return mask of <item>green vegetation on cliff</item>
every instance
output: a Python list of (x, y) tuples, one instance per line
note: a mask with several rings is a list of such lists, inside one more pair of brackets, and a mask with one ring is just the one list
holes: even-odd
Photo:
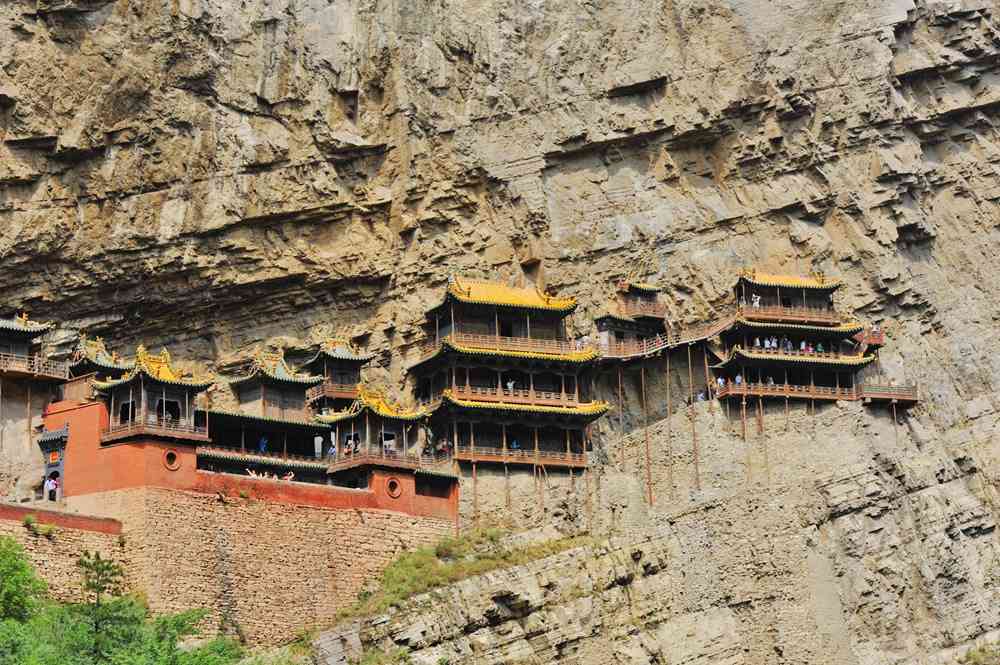
[(121, 594), (122, 569), (116, 564), (95, 554), (84, 554), (78, 562), (87, 602), (75, 604), (63, 604), (52, 601), (46, 595), (46, 588), (27, 560), (21, 547), (10, 538), (0, 537), (0, 665), (230, 665), (245, 656), (239, 645), (228, 639), (214, 639), (190, 648), (181, 648), (181, 642), (196, 635), (199, 622), (204, 618), (204, 611), (192, 611), (153, 619), (138, 598)]

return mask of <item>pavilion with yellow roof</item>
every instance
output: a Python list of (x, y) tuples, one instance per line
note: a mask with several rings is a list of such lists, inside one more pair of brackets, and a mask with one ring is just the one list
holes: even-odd
[(213, 379), (185, 376), (172, 365), (169, 352), (164, 348), (158, 355), (149, 352), (141, 344), (137, 349), (134, 363), (130, 369), (119, 377), (92, 381), (94, 388), (107, 401), (110, 420), (108, 429), (100, 437), (104, 443), (140, 436), (179, 439), (208, 440), (206, 427), (195, 425), (195, 397), (213, 384)]
[(484, 461), (561, 466), (585, 466), (589, 424), (607, 411), (609, 405), (591, 399), (591, 377), (599, 353), (595, 347), (566, 340), (565, 318), (578, 307), (575, 299), (549, 295), (536, 288), (511, 287), (498, 283), (452, 278), (440, 303), (428, 310), (426, 324), (428, 342), (409, 369), (419, 401), (434, 410), (430, 418), (435, 446), (450, 448), (458, 461)]

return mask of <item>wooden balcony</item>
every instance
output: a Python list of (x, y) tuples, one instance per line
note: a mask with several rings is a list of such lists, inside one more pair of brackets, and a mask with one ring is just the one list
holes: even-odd
[(667, 310), (664, 304), (657, 302), (628, 300), (620, 303), (620, 311), (623, 316), (634, 318), (644, 318), (665, 319), (667, 315)]
[(12, 376), (60, 380), (68, 380), (68, 364), (63, 362), (51, 361), (37, 355), (24, 355), (0, 353), (0, 373)]
[(844, 400), (853, 401), (858, 399), (858, 392), (853, 388), (839, 388), (816, 386), (785, 384), (742, 383), (742, 384), (729, 383), (717, 389), (717, 395), (720, 399), (732, 397), (770, 397), (794, 399), (805, 399), (835, 401)]
[(292, 469), (297, 468), (313, 469), (323, 471), (327, 470), (327, 464), (323, 459), (294, 455), (286, 455), (278, 453), (263, 453), (241, 450), (237, 448), (228, 448), (216, 446), (199, 446), (196, 451), (197, 457), (242, 464), (262, 465)]
[(457, 345), (506, 352), (516, 352), (539, 353), (554, 355), (564, 355), (586, 351), (596, 351), (596, 348), (573, 341), (553, 339), (540, 339), (525, 337), (509, 337), (484, 334), (478, 334), (458, 332), (442, 338), (442, 342), (429, 342), (421, 347), (420, 361), (423, 361), (437, 353), (444, 341), (449, 341)]
[(877, 330), (867, 329), (857, 334), (852, 338), (859, 343), (868, 346), (876, 346), (880, 347), (885, 345), (886, 336), (884, 330)]
[(751, 320), (768, 322), (835, 325), (841, 323), (842, 318), (833, 308), (822, 308), (802, 306), (787, 307), (774, 305), (762, 305), (758, 307), (744, 305), (737, 308), (737, 316)]
[(692, 343), (714, 337), (731, 325), (733, 321), (733, 316), (725, 316), (714, 321), (701, 325), (681, 330), (677, 329), (666, 332), (644, 340), (621, 343), (612, 343), (601, 350), (602, 356), (609, 359), (626, 359), (648, 357), (665, 350), (685, 344)]
[(825, 360), (859, 360), (863, 357), (856, 353), (850, 354), (844, 354), (837, 352), (804, 351), (800, 349), (784, 350), (752, 346), (744, 350), (748, 354), (771, 356), (788, 356), (821, 362)]
[(769, 397), (795, 399), (809, 399), (833, 401), (862, 401), (866, 403), (895, 403), (905, 406), (911, 406), (919, 401), (918, 387), (913, 385), (899, 386), (876, 384), (859, 384), (855, 387), (835, 388), (831, 387), (777, 384), (773, 385), (757, 383), (743, 384), (728, 383), (717, 389), (717, 397), (721, 399), (732, 397)]
[(138, 420), (129, 422), (113, 424), (107, 429), (101, 432), (101, 442), (106, 443), (138, 437), (163, 439), (161, 438), (194, 441), (210, 441), (207, 428), (171, 419), (164, 419), (156, 417), (150, 417), (144, 422)]
[(358, 390), (357, 383), (346, 384), (325, 381), (321, 384), (310, 388), (306, 391), (306, 402), (310, 403), (322, 398), (335, 399), (357, 399), (358, 395)]
[(452, 460), (450, 456), (425, 453), (408, 453), (390, 450), (377, 452), (373, 450), (367, 452), (363, 449), (356, 453), (341, 453), (336, 456), (327, 459), (327, 472), (331, 474), (353, 468), (364, 466), (384, 466), (414, 470), (419, 469), (442, 471), (447, 471)]
[(462, 446), (455, 451), (454, 458), (459, 461), (483, 463), (502, 463), (524, 465), (536, 465), (575, 468), (584, 468), (588, 466), (587, 455), (580, 453), (572, 453), (552, 451), (516, 450), (488, 447), (474, 447)]
[(556, 391), (546, 391), (534, 389), (517, 389), (509, 390), (503, 387), (486, 387), (459, 385), (452, 390), (452, 395), (459, 399), (496, 403), (500, 402), (514, 404), (549, 406), (579, 406), (580, 403), (574, 394), (566, 394)]
[(858, 385), (859, 398), (868, 403), (895, 403), (905, 405), (911, 405), (919, 402), (919, 390), (917, 385), (896, 386), (884, 384), (876, 384), (867, 383)]

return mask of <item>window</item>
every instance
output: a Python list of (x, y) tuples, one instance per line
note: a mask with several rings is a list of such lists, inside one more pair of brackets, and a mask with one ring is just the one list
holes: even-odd
[(420, 475), (417, 475), (415, 479), (415, 493), (420, 496), (426, 496), (440, 498), (449, 498), (451, 491), (451, 482), (445, 479)]
[(136, 412), (135, 407), (135, 401), (128, 401), (130, 402), (125, 402), (119, 405), (119, 410), (118, 417), (120, 423), (134, 422)]
[(168, 420), (180, 421), (181, 407), (179, 401), (158, 399), (156, 405), (155, 414), (157, 418), (164, 418)]

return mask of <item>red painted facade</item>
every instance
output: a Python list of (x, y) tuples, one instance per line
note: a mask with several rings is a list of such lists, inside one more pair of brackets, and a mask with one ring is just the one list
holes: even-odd
[(454, 479), (446, 496), (417, 495), (416, 478), (412, 470), (375, 468), (371, 470), (371, 480), (367, 489), (351, 489), (327, 485), (276, 480), (198, 470), (196, 448), (193, 443), (142, 438), (101, 446), (101, 432), (110, 423), (107, 408), (103, 401), (81, 402), (67, 400), (49, 405), (44, 414), (45, 429), (52, 430), (69, 427), (63, 474), (63, 493), (66, 498), (130, 488), (153, 487), (234, 496), (245, 496), (259, 500), (332, 509), (379, 509), (419, 516), (456, 519), (458, 511), (458, 482)]

